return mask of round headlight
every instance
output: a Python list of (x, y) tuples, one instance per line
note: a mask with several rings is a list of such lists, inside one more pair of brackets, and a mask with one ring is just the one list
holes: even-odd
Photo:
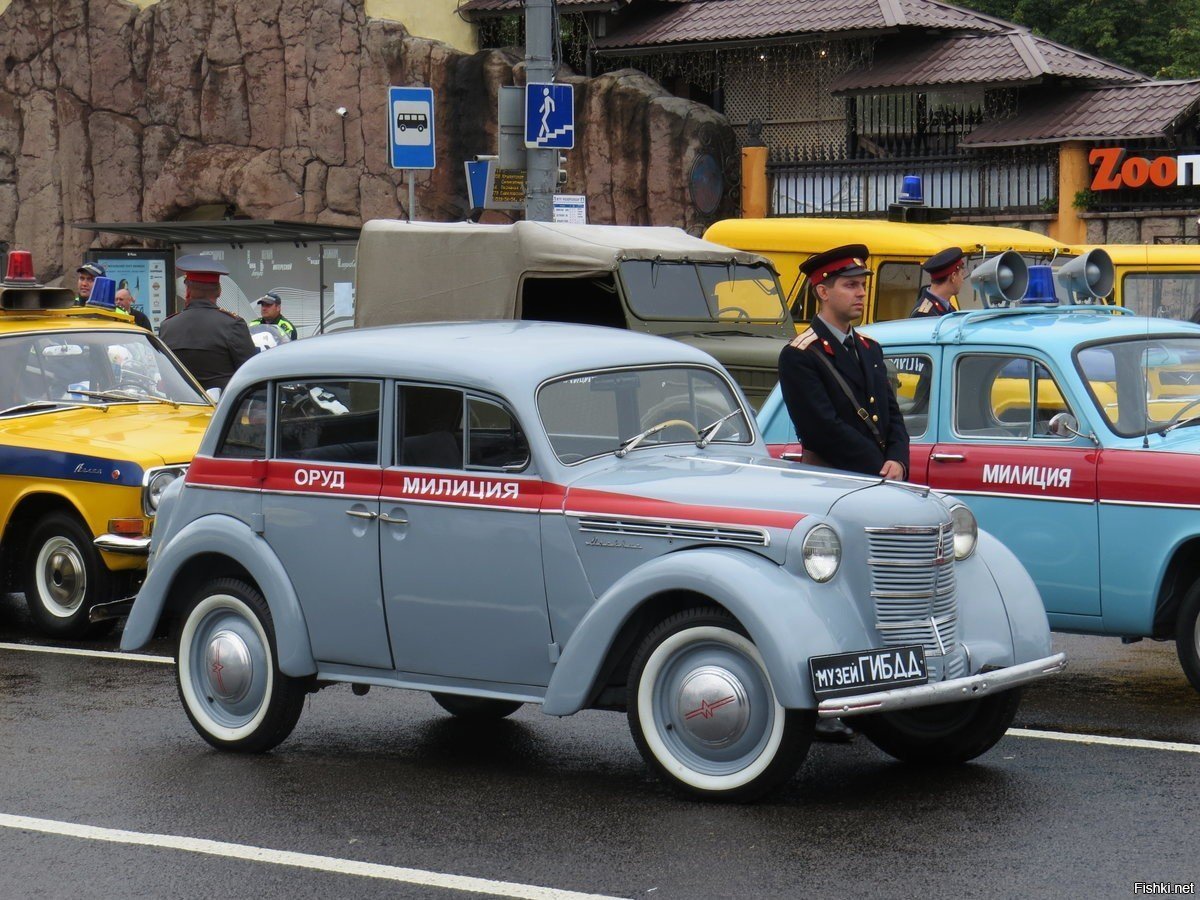
[(841, 544), (836, 532), (830, 526), (822, 524), (815, 527), (807, 534), (802, 545), (804, 566), (807, 573), (814, 581), (821, 583), (829, 581), (836, 573), (839, 567), (841, 558)]
[(955, 504), (950, 511), (952, 516), (954, 551), (956, 560), (964, 560), (974, 552), (978, 536), (978, 528), (976, 520), (969, 508), (961, 504)]
[(151, 478), (147, 486), (146, 495), (147, 506), (152, 511), (157, 510), (163, 491), (180, 476), (180, 472), (171, 470), (165, 470), (157, 473)]

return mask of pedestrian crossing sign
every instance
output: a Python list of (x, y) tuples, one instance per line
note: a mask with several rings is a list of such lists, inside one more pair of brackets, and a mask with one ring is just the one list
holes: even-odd
[(554, 83), (530, 83), (526, 85), (525, 104), (525, 144), (526, 148), (569, 150), (574, 147), (574, 110), (573, 85)]

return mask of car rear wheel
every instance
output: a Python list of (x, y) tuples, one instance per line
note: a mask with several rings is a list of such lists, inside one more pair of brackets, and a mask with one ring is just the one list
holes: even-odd
[(26, 556), (24, 584), (26, 602), (36, 627), (45, 634), (60, 638), (80, 638), (107, 630), (112, 623), (89, 624), (88, 616), (91, 606), (112, 599), (113, 581), (87, 529), (75, 516), (62, 512), (45, 515), (34, 527), (30, 535)]
[(811, 711), (785, 710), (778, 701), (760, 653), (734, 618), (718, 610), (695, 608), (674, 615), (656, 626), (644, 639), (635, 656), (628, 680), (628, 718), (634, 741), (650, 768), (680, 792), (706, 799), (739, 802), (755, 799), (785, 783), (803, 762), (813, 735), (814, 715)]
[(178, 691), (189, 719), (203, 739), (219, 749), (250, 753), (264, 752), (276, 746), (289, 736), (299, 718), (307, 691), (306, 680), (286, 676), (279, 670), (271, 614), (264, 597), (257, 589), (239, 579), (223, 578), (206, 583), (196, 594), (184, 614), (178, 637), (176, 668)]
[(491, 698), (471, 697), (445, 693), (432, 693), (432, 697), (442, 708), (456, 717), (474, 720), (495, 720), (504, 718), (516, 712), (523, 704), (516, 701), (509, 701)]
[(1014, 720), (1022, 692), (1018, 688), (976, 700), (943, 704), (905, 711), (856, 717), (851, 724), (882, 751), (904, 762), (931, 765), (958, 764), (976, 758), (994, 746), (1004, 735)]
[(1176, 643), (1177, 653), (1185, 675), (1196, 690), (1200, 692), (1200, 579), (1189, 590), (1185, 596), (1178, 615), (1176, 629)]

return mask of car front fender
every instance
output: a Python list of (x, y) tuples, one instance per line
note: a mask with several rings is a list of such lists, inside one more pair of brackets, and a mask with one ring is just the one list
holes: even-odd
[[(1012, 645), (1012, 664), (1018, 664), (1050, 656), (1051, 640), (1047, 616), (1039, 591), (1024, 567), (1009, 548), (988, 532), (980, 529), (974, 560), (984, 564), (993, 580), (1003, 609), (1007, 615)], [(960, 578), (959, 590), (960, 608), (968, 602), (970, 587), (963, 584)], [(999, 628), (997, 623), (990, 629), (993, 635), (998, 634)]]
[(761, 653), (780, 703), (786, 708), (815, 708), (807, 662), (810, 656), (861, 647), (862, 623), (852, 602), (815, 603), (809, 593), (811, 586), (771, 561), (747, 551), (707, 548), (665, 554), (626, 574), (597, 600), (568, 639), (548, 685), (543, 712), (560, 717), (580, 711), (589, 701), (607, 654), (625, 622), (646, 602), (663, 593), (685, 591), (705, 596), (723, 607), (740, 622)]
[(242, 521), (226, 515), (207, 515), (190, 522), (176, 533), (155, 553), (149, 573), (137, 596), (122, 635), (121, 648), (126, 651), (135, 650), (145, 645), (153, 636), (180, 572), (189, 561), (199, 555), (210, 554), (227, 557), (246, 569), (265, 597), (271, 612), (275, 634), (279, 668), (286, 675), (298, 677), (314, 674), (316, 669), (303, 612), (288, 574), (265, 540)]

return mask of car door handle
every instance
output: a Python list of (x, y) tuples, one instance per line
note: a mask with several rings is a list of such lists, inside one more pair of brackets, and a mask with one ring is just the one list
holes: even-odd
[(781, 459), (788, 461), (802, 462), (802, 453), (789, 452), (781, 453)]
[(381, 522), (389, 524), (408, 525), (408, 519), (390, 516), (386, 514), (380, 514), (378, 517)]
[(964, 454), (946, 453), (933, 453), (929, 456), (932, 461), (943, 462), (964, 462), (966, 458)]
[(365, 510), (346, 510), (346, 515), (358, 518), (370, 520), (379, 518), (378, 514), (374, 512)]

